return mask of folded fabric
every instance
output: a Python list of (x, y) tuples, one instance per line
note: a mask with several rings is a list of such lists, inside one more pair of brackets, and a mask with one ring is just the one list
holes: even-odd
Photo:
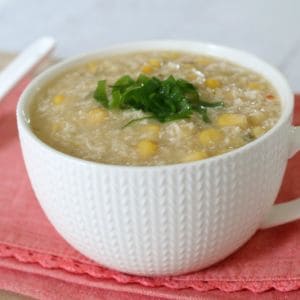
[[(250, 241), (235, 253), (223, 261), (207, 269), (189, 275), (150, 278), (125, 274), (100, 266), (83, 256), (66, 243), (58, 234), (46, 218), (33, 194), (25, 169), (18, 140), (15, 116), (15, 108), (18, 96), (28, 82), (24, 81), (0, 104), (0, 233), (0, 274), (4, 274), (4, 270), (10, 274), (7, 279), (0, 278), (0, 288), (18, 291), (25, 293), (23, 284), (19, 291), (14, 282), (15, 275), (27, 274), (29, 283), (43, 282), (42, 286), (48, 290), (59, 283), (70, 285), (64, 290), (72, 294), (72, 290), (79, 300), (77, 291), (78, 285), (90, 291), (91, 295), (97, 293), (92, 288), (99, 288), (98, 292), (103, 290), (103, 298), (112, 299), (108, 291), (121, 292), (129, 299), (134, 299), (133, 294), (148, 297), (172, 298), (173, 292), (177, 292), (176, 297), (195, 297), (212, 290), (217, 289), (216, 298), (220, 291), (225, 292), (240, 291), (246, 289), (253, 292), (261, 292), (273, 289), (280, 291), (292, 291), (300, 288), (300, 221), (262, 231), (258, 231)], [(277, 201), (291, 200), (300, 196), (300, 153), (289, 161), (287, 171)], [(300, 95), (296, 101), (295, 117), (294, 122), (300, 125)], [(46, 291), (41, 298), (48, 298)]]

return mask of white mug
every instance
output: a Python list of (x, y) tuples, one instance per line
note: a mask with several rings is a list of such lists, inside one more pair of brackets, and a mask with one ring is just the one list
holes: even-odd
[[(84, 55), (64, 61), (48, 69), (33, 80), (22, 94), (17, 109), (17, 117), (19, 133), (23, 154), (27, 169), (35, 194), (51, 223), (67, 242), (83, 254), (102, 265), (124, 272), (151, 276), (158, 275), (174, 275), (195, 271), (220, 261), (243, 245), (258, 229), (266, 228), (294, 220), (300, 217), (300, 199), (282, 204), (273, 204), (280, 187), (288, 159), (300, 149), (300, 128), (291, 126), (294, 99), (288, 84), (281, 74), (272, 67), (253, 55), (225, 47), (189, 41), (150, 41), (123, 45)], [(143, 50), (167, 50), (184, 51), (215, 56), (232, 61), (259, 73), (272, 83), (280, 96), (282, 107), (281, 117), (274, 127), (260, 138), (240, 148), (227, 153), (200, 161), (162, 166), (117, 166), (87, 161), (64, 154), (43, 143), (31, 130), (28, 109), (36, 92), (67, 69), (91, 60), (115, 54)]]

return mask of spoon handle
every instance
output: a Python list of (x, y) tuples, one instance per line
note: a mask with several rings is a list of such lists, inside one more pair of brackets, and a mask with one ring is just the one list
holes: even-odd
[(0, 102), (9, 91), (26, 75), (45, 58), (52, 52), (55, 46), (55, 42), (53, 38), (49, 37), (44, 37), (37, 40), (30, 45), (15, 58), (0, 74)]

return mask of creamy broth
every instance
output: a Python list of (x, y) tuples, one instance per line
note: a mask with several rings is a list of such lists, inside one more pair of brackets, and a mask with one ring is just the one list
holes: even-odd
[[(120, 165), (157, 165), (172, 164), (203, 159), (224, 153), (240, 147), (256, 139), (274, 126), (280, 115), (280, 102), (275, 90), (268, 81), (258, 74), (245, 68), (217, 58), (182, 52), (151, 51), (112, 56), (88, 63), (67, 71), (41, 90), (34, 99), (30, 113), (30, 122), (33, 132), (43, 141), (52, 147), (67, 154), (87, 160)], [(205, 100), (210, 102), (223, 101), (224, 107), (207, 108), (210, 122), (205, 122), (198, 113), (194, 113), (190, 118), (162, 123), (154, 119), (144, 119), (124, 127), (130, 121), (147, 115), (142, 111), (133, 109), (117, 110), (106, 109), (92, 97), (99, 80), (106, 80), (108, 87), (113, 85), (122, 75), (129, 75), (135, 79), (141, 74), (166, 79), (169, 75), (186, 80), (194, 85)]]

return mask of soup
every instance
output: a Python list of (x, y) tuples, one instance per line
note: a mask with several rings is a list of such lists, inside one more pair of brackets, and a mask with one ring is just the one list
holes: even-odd
[(30, 107), (30, 124), (34, 133), (45, 143), (62, 152), (83, 159), (98, 162), (121, 165), (165, 165), (199, 160), (218, 155), (240, 147), (258, 138), (274, 126), (280, 115), (280, 103), (277, 93), (270, 83), (259, 74), (243, 67), (218, 58), (183, 52), (157, 51), (148, 51), (107, 57), (78, 66), (65, 72), (38, 93)]

